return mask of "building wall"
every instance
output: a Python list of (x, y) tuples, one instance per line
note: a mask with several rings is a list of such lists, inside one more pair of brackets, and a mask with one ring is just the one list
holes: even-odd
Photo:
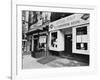
[[(31, 15), (30, 13), (30, 21), (32, 24), (30, 26), (30, 30), (35, 29), (36, 27), (40, 27), (39, 28), (43, 26), (45, 23), (50, 21), (51, 12), (47, 12), (43, 11), (45, 12), (37, 11), (30, 11)], [(37, 22), (34, 23), (35, 19), (37, 19)], [(32, 17), (32, 15), (33, 15), (33, 16)], [(34, 17), (35, 17), (35, 18), (34, 19)], [(33, 21), (33, 22), (32, 23), (32, 21)]]
[(28, 23), (29, 15), (29, 11), (22, 11), (22, 29), (23, 33), (26, 33), (28, 30)]
[(22, 11), (22, 49), (23, 51), (27, 51), (28, 50), (27, 43), (26, 34), (28, 31), (28, 21), (29, 15), (29, 11)]
[(60, 31), (58, 31), (58, 50), (60, 51), (64, 51), (64, 33)]

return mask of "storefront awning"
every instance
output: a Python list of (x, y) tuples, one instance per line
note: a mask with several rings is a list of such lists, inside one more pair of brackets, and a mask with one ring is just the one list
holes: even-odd
[(31, 34), (40, 32), (44, 30), (44, 29), (48, 24), (47, 22), (46, 24), (39, 26), (34, 27), (25, 34), (27, 35), (31, 35)]

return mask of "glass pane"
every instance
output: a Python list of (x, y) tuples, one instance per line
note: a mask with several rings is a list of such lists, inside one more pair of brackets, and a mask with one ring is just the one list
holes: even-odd
[(52, 34), (51, 32), (51, 46), (53, 47), (57, 47), (57, 32), (53, 32)]
[(83, 50), (87, 50), (88, 49), (87, 46), (89, 44), (85, 43), (76, 43), (76, 49)]
[(76, 28), (76, 35), (83, 35), (87, 34), (87, 26), (83, 26), (85, 27)]

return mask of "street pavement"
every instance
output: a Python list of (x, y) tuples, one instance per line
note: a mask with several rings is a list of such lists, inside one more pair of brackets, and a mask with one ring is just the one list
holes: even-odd
[[(34, 68), (50, 68), (50, 67), (75, 67), (76, 66), (76, 67), (79, 67), (79, 66), (88, 66), (88, 64), (83, 62), (80, 62), (75, 60), (71, 60), (66, 58), (59, 58), (60, 57), (50, 56), (50, 58), (52, 58), (53, 60), (48, 61), (49, 57), (46, 58), (33, 58), (30, 54), (29, 55), (23, 55), (23, 62), (22, 63), (23, 63), (23, 69), (34, 69)], [(44, 64), (43, 62), (44, 62), (44, 59), (45, 59), (45, 63), (47, 59), (47, 63)], [(54, 59), (54, 58), (56, 58)], [(40, 62), (40, 61), (42, 61)], [(53, 58), (52, 57), (53, 57)]]

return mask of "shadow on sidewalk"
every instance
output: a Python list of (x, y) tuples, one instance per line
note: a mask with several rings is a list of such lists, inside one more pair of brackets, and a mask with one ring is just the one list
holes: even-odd
[(57, 59), (55, 56), (48, 56), (44, 57), (36, 61), (42, 64), (46, 64), (53, 61)]

